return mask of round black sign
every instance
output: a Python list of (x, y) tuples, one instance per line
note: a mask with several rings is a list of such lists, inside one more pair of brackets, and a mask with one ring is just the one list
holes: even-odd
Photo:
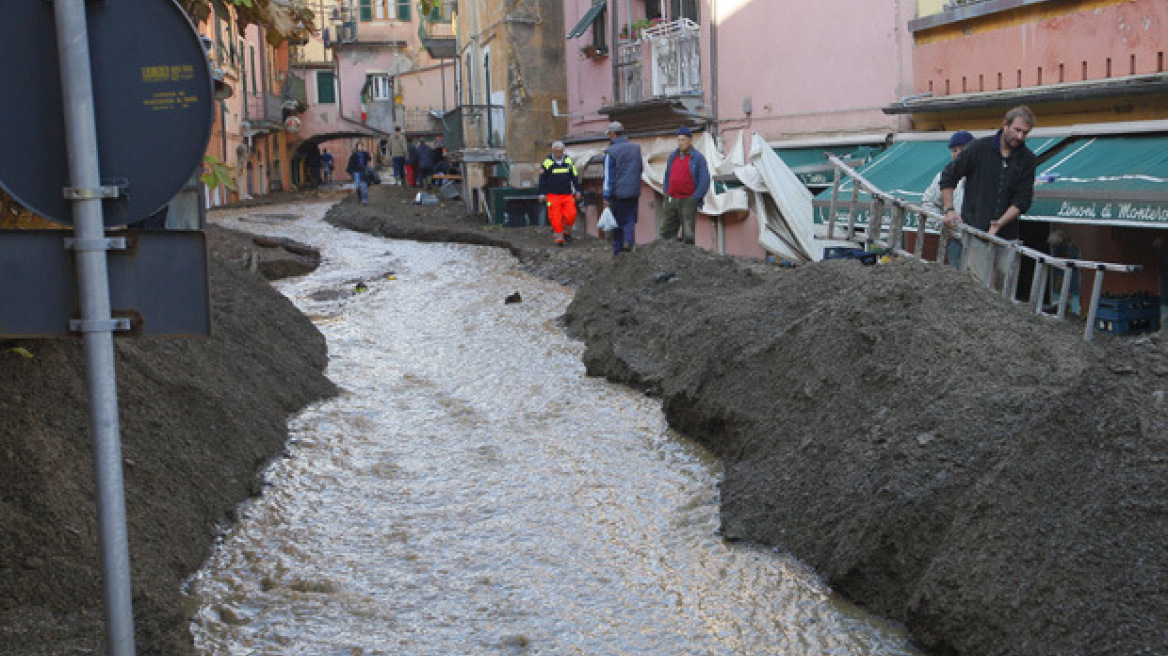
[[(201, 166), (214, 118), (214, 91), (208, 63), (200, 41), (187, 16), (174, 0), (108, 0), (85, 3), (88, 24), (101, 185), (120, 187), (119, 198), (102, 201), (105, 226), (123, 225), (141, 220), (163, 208)], [(0, 134), (0, 186), (25, 206), (53, 221), (72, 224), (72, 206), (63, 191), (70, 183), (53, 2), (42, 0), (4, 0), (0, 2), (0, 86), (6, 99)]]

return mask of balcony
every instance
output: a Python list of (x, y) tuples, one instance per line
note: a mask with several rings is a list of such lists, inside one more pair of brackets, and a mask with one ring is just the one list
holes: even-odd
[(283, 92), (283, 97), (287, 104), (294, 105), (294, 111), (301, 112), (308, 108), (308, 98), (306, 84), (305, 80), (298, 73), (290, 72), (285, 81)]
[(253, 134), (280, 130), (283, 122), (283, 116), (284, 98), (270, 93), (254, 94), (249, 93), (244, 104), (244, 112), (243, 123), (245, 134), (249, 132)]
[[(692, 21), (684, 18), (674, 21), (660, 24), (644, 30), (641, 38), (633, 41), (621, 40), (618, 45), (618, 59), (617, 66), (622, 104), (637, 103), (648, 100), (680, 97), (701, 99), (701, 70), (700, 27)], [(648, 76), (644, 75), (647, 62)]]
[(504, 107), (496, 105), (462, 105), (446, 113), (443, 117), (444, 142), (448, 150), (452, 152), (470, 149), (479, 149), (502, 148), (506, 131)]
[(454, 59), (458, 58), (457, 45), (453, 23), (449, 19), (444, 21), (426, 18), (420, 22), (419, 33), (422, 43), (432, 58), (439, 59)]

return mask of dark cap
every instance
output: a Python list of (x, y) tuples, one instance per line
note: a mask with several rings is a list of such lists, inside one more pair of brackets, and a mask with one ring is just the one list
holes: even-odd
[(677, 135), (681, 136), (682, 135), (692, 137), (692, 131), (687, 126), (682, 126), (677, 130)]
[(963, 147), (974, 139), (973, 135), (967, 131), (958, 131), (951, 136), (948, 143), (948, 148), (956, 148)]

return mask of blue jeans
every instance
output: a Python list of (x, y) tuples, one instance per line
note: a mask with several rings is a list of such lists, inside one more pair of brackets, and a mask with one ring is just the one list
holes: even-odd
[(612, 233), (612, 242), (614, 254), (620, 253), (626, 245), (631, 248), (635, 241), (635, 231), (639, 202), (639, 198), (625, 199), (614, 198), (608, 202), (618, 226)]
[(367, 203), (368, 197), (368, 184), (364, 175), (360, 172), (354, 172), (352, 175), (357, 196), (362, 203)]
[(405, 157), (392, 157), (392, 163), (396, 185), (405, 186), (406, 182), (406, 175), (405, 171), (406, 159)]
[(955, 268), (960, 268), (963, 245), (960, 238), (951, 238), (946, 247), (946, 260), (949, 265)]

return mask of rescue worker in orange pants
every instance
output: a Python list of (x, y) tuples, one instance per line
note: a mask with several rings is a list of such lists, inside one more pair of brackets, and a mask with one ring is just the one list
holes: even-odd
[(565, 154), (565, 145), (560, 141), (554, 141), (552, 145), (552, 153), (542, 162), (538, 188), (540, 201), (547, 204), (549, 221), (555, 234), (555, 242), (557, 246), (563, 246), (565, 241), (572, 241), (572, 232), (577, 216), (577, 202), (581, 196), (581, 187), (578, 172), (571, 158)]

